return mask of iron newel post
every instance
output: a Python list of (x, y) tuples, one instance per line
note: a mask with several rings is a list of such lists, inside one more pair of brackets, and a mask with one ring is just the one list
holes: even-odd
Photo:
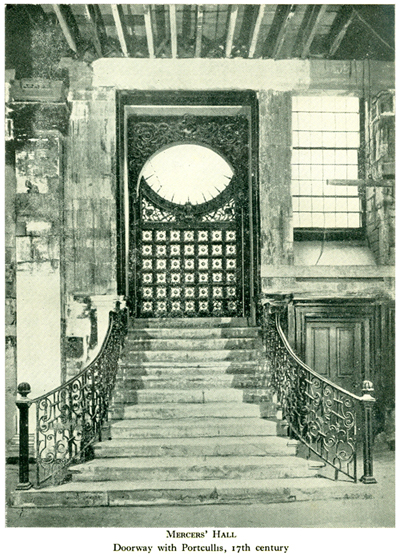
[(29, 384), (24, 382), (19, 384), (17, 390), (20, 397), (16, 401), (16, 405), (19, 410), (19, 482), (16, 488), (18, 490), (25, 490), (30, 489), (32, 485), (29, 480), (29, 409), (32, 402), (27, 396), (31, 391), (31, 388)]
[(372, 454), (373, 438), (372, 415), (375, 399), (372, 395), (374, 390), (372, 381), (364, 380), (362, 389), (363, 395), (361, 401), (362, 401), (363, 419), (363, 450), (364, 472), (360, 480), (361, 481), (366, 484), (373, 484), (377, 482), (373, 475), (373, 458)]

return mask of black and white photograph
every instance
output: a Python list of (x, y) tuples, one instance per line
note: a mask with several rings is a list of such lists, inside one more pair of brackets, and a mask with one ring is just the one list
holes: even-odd
[[(5, 477), (7, 538), (18, 543), (18, 528), (129, 528), (138, 530), (104, 531), (89, 544), (94, 557), (114, 557), (173, 552), (183, 557), (212, 553), (314, 557), (313, 531), (307, 531), (311, 547), (295, 551), (291, 528), (395, 528), (395, 4), (82, 4), (5, 3), (4, 10), (5, 166), (4, 170), (5, 344)], [(88, 558), (91, 552), (68, 546), (69, 532), (60, 531), (60, 557)], [(329, 558), (341, 549), (335, 530), (323, 544)], [(359, 533), (351, 544), (368, 558), (368, 538)], [(22, 558), (33, 551), (22, 538), (19, 545)], [(386, 555), (384, 540), (370, 548)]]

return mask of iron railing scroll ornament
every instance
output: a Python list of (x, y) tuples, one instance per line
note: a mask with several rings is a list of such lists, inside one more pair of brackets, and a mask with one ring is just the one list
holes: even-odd
[(363, 384), (363, 396), (354, 395), (320, 375), (299, 359), (290, 346), (282, 327), (281, 320), (285, 321), (286, 301), (270, 301), (263, 306), (263, 319), (264, 341), (271, 372), (270, 385), (276, 395), (278, 404), (282, 411), (282, 419), (287, 423), (289, 436), (298, 439), (325, 462), (334, 468), (335, 481), (341, 472), (357, 483), (357, 459), (363, 449), (364, 472), (360, 480), (364, 483), (376, 483), (373, 472), (372, 446), (373, 442), (372, 413), (374, 403), (372, 382), (365, 380)]
[(18, 388), (21, 397), (16, 403), (20, 411), (20, 478), (19, 489), (28, 489), (32, 486), (29, 480), (29, 450), (28, 446), (29, 432), (27, 417), (22, 421), (23, 412), (27, 416), (29, 407), (34, 406), (36, 419), (35, 440), (36, 486), (40, 488), (44, 483), (59, 484), (66, 480), (68, 465), (85, 461), (92, 456), (92, 444), (97, 441), (101, 441), (107, 422), (112, 393), (115, 383), (119, 359), (127, 331), (128, 309), (123, 308), (117, 303), (116, 311), (110, 311), (108, 330), (101, 348), (94, 360), (78, 374), (57, 388), (33, 400), (26, 398), (31, 389), (27, 383), (21, 383)]

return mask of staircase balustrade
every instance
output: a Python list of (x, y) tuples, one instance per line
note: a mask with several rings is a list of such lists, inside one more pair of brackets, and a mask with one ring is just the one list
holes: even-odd
[(20, 432), (19, 479), (18, 490), (25, 490), (32, 487), (29, 478), (29, 450), (28, 446), (29, 434), (29, 409), (32, 405), (35, 409), (35, 442), (36, 486), (40, 488), (46, 481), (54, 484), (62, 483), (65, 479), (68, 466), (91, 458), (91, 445), (96, 441), (101, 441), (104, 428), (108, 418), (108, 411), (118, 368), (118, 362), (127, 332), (128, 308), (121, 309), (118, 302), (116, 310), (109, 313), (109, 326), (102, 346), (96, 358), (78, 374), (57, 388), (31, 401), (27, 396), (31, 389), (28, 383), (21, 383), (18, 387), (19, 398), (16, 403), (20, 411)]
[(336, 481), (340, 471), (357, 483), (357, 459), (363, 446), (364, 473), (360, 480), (364, 483), (376, 483), (373, 473), (373, 461), (372, 457), (373, 435), (372, 420), (374, 403), (372, 382), (365, 380), (363, 384), (363, 396), (358, 396), (349, 392), (320, 375), (300, 360), (291, 348), (282, 328), (281, 321), (286, 305), (284, 301), (271, 301), (263, 307), (263, 332), (267, 358), (271, 369), (270, 386), (276, 395), (282, 414), (282, 419), (287, 422), (289, 436), (298, 439), (311, 451), (334, 468)]

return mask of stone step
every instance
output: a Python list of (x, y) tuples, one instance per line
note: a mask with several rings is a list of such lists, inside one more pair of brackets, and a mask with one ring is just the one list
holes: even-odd
[(184, 363), (188, 363), (206, 361), (248, 361), (257, 360), (261, 354), (261, 350), (249, 349), (215, 350), (162, 350), (154, 351), (150, 350), (146, 351), (134, 350), (128, 348), (124, 350), (124, 361), (132, 363), (173, 361)]
[(135, 376), (165, 374), (166, 370), (170, 374), (190, 374), (204, 372), (206, 375), (213, 372), (218, 373), (237, 374), (246, 373), (253, 373), (258, 369), (259, 365), (257, 361), (241, 361), (237, 362), (227, 361), (206, 361), (190, 362), (190, 365), (185, 361), (183, 362), (175, 361), (136, 363), (129, 362), (124, 357), (119, 364), (121, 373), (119, 376), (126, 376), (130, 377)]
[(95, 459), (86, 463), (73, 466), (68, 470), (72, 473), (72, 481), (128, 481), (155, 480), (172, 481), (210, 479), (252, 479), (301, 478), (315, 476), (315, 470), (308, 469), (308, 464), (304, 459), (291, 456), (284, 457), (264, 456), (260, 457), (256, 456), (209, 456), (200, 458), (196, 456), (184, 457), (164, 457), (138, 458), (113, 458)]
[(157, 388), (179, 388), (183, 389), (198, 388), (225, 387), (242, 388), (254, 386), (254, 375), (246, 375), (210, 374), (194, 375), (190, 376), (186, 375), (171, 374), (167, 369), (162, 375), (151, 375), (139, 376), (129, 379), (124, 379), (123, 384), (123, 390), (135, 390)]
[(184, 351), (188, 351), (200, 350), (204, 351), (223, 350), (240, 350), (261, 348), (260, 341), (258, 338), (231, 338), (227, 339), (223, 338), (207, 339), (185, 339), (181, 338), (153, 339), (154, 340), (145, 339), (139, 340), (128, 338), (125, 344), (125, 352), (138, 351), (164, 351), (169, 350)]
[(356, 484), (345, 481), (334, 481), (325, 478), (310, 477), (301, 479), (270, 479), (256, 480), (208, 479), (184, 481), (142, 481), (74, 482), (62, 485), (24, 491), (15, 491), (12, 496), (14, 507), (61, 507), (76, 508), (80, 507), (135, 506), (222, 504), (253, 504), (284, 503), (298, 501), (316, 501), (331, 500), (336, 504), (341, 499), (357, 499), (361, 502), (364, 499), (378, 498), (379, 484), (373, 485)]
[(250, 404), (236, 404), (233, 406), (229, 403), (217, 402), (219, 403), (193, 404), (154, 404), (125, 406), (124, 419), (159, 419), (198, 418), (199, 420), (206, 418), (236, 417), (239, 421), (245, 417), (260, 418), (260, 412), (259, 406)]
[(259, 328), (255, 327), (205, 328), (159, 328), (136, 328), (129, 331), (127, 340), (178, 339), (219, 339), (242, 338), (259, 338)]
[(159, 318), (131, 319), (129, 326), (129, 331), (138, 329), (149, 328), (223, 328), (227, 327), (228, 328), (236, 327), (243, 328), (248, 326), (248, 322), (246, 318), (240, 317), (198, 317), (194, 318)]
[(296, 455), (297, 443), (291, 440), (289, 445), (286, 439), (270, 436), (222, 437), (214, 438), (202, 437), (185, 439), (179, 438), (156, 438), (144, 440), (140, 439), (117, 439), (105, 441), (98, 443), (94, 446), (94, 458), (140, 457), (183, 456), (290, 456)]
[(138, 404), (155, 403), (171, 403), (175, 402), (190, 403), (232, 402), (242, 402), (243, 398), (241, 390), (217, 388), (217, 389), (186, 389), (181, 390), (159, 389), (150, 389), (138, 390), (136, 393)]
[(259, 418), (255, 419), (246, 417), (238, 419), (234, 417), (208, 418), (197, 418), (190, 417), (182, 419), (172, 419), (160, 421), (159, 419), (125, 419), (117, 422), (111, 425), (111, 439), (172, 438), (210, 437), (231, 436), (237, 437), (257, 435), (272, 436), (276, 436), (276, 422), (265, 420)]

